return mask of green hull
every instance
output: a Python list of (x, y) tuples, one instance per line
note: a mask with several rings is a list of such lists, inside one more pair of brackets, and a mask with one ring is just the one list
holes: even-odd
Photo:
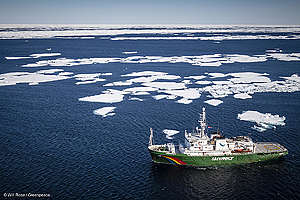
[(168, 154), (156, 151), (153, 151), (149, 149), (152, 159), (154, 163), (169, 164), (188, 166), (195, 167), (202, 167), (219, 166), (234, 165), (252, 163), (272, 160), (277, 159), (283, 156), (288, 154), (288, 152), (267, 153), (253, 154), (243, 153), (239, 153), (231, 155), (217, 156), (189, 156), (185, 154)]

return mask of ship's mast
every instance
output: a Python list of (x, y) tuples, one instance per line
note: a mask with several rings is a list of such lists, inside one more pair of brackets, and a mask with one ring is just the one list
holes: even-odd
[(153, 130), (154, 129), (150, 128), (150, 133), (149, 142), (149, 146), (152, 146), (153, 144)]
[(201, 120), (199, 121), (201, 128), (200, 132), (200, 136), (201, 138), (205, 136), (206, 136), (205, 130), (206, 126), (206, 116), (205, 109), (203, 106), (202, 110), (202, 114), (200, 114)]

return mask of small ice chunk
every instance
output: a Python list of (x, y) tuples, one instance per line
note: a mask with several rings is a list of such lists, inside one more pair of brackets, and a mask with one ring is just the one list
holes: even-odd
[(62, 72), (57, 75), (63, 76), (66, 76), (73, 75), (73, 72)]
[(166, 138), (169, 139), (173, 139), (173, 136), (179, 133), (179, 131), (177, 130), (164, 129), (163, 132), (165, 135), (166, 133)]
[(125, 51), (121, 53), (125, 54), (137, 54), (139, 52), (135, 51)]
[(192, 103), (192, 100), (184, 98), (181, 99), (175, 102), (183, 104), (188, 104)]
[(170, 90), (181, 89), (186, 88), (185, 84), (184, 83), (170, 82), (151, 82), (147, 83), (143, 83), (142, 85), (146, 86), (151, 87), (162, 89)]
[(248, 99), (253, 97), (246, 93), (237, 93), (239, 94), (235, 94), (234, 97), (234, 98), (241, 99)]
[(150, 93), (148, 92), (143, 91), (141, 92), (134, 92), (130, 94), (133, 95), (138, 96), (143, 95), (150, 95)]
[(209, 76), (211, 76), (211, 78), (220, 78), (228, 76), (227, 74), (219, 73), (208, 73)]
[(129, 98), (129, 100), (134, 101), (143, 101), (143, 99), (138, 98), (134, 97), (130, 97), (132, 98)]
[(206, 85), (213, 83), (210, 81), (196, 81), (195, 84)]
[(223, 104), (223, 101), (218, 99), (209, 99), (211, 100), (206, 100), (205, 103), (206, 103), (213, 106), (217, 106), (221, 104), (222, 102)]
[(143, 71), (141, 72), (133, 72), (129, 74), (120, 75), (123, 77), (132, 76), (148, 76), (161, 75), (165, 75), (168, 73), (164, 72), (148, 71)]
[(284, 126), (285, 124), (285, 122), (284, 122), (286, 118), (284, 117), (285, 116), (281, 117), (278, 115), (273, 115), (269, 113), (264, 114), (256, 111), (244, 111), (242, 114), (238, 114), (238, 119), (245, 121), (255, 122), (256, 124), (257, 125), (251, 128), (260, 132), (264, 131), (267, 129), (275, 129), (276, 127), (276, 125)]
[(96, 115), (101, 115), (102, 117), (113, 116), (115, 113), (112, 112), (114, 111), (116, 107), (102, 107), (104, 108), (97, 109), (92, 112)]
[(61, 72), (65, 70), (62, 69), (50, 69), (46, 70), (40, 70), (35, 73), (46, 74), (52, 74), (57, 72)]
[(199, 76), (192, 76), (184, 77), (184, 79), (192, 79), (199, 80), (207, 77), (202, 75), (201, 75)]
[(252, 127), (250, 128), (259, 132), (263, 132), (267, 130), (266, 128), (260, 127), (255, 125)]
[(168, 97), (168, 95), (156, 95), (151, 97), (155, 98), (153, 99), (160, 100)]
[(5, 59), (10, 60), (14, 60), (25, 59), (32, 58), (30, 57), (5, 57)]
[(120, 91), (116, 90), (108, 90), (110, 91), (105, 91), (105, 92), (99, 95), (89, 96), (81, 98), (79, 98), (79, 101), (95, 102), (108, 103), (115, 103), (123, 101), (124, 95), (125, 94)]
[(60, 53), (42, 53), (40, 54), (31, 54), (30, 56), (34, 58), (47, 57), (55, 56), (59, 56), (62, 54)]

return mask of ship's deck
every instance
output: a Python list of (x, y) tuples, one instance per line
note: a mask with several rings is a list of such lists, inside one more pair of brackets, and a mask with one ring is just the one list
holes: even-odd
[(258, 142), (260, 143), (255, 143), (255, 153), (278, 153), (287, 151), (287, 149), (281, 145), (277, 143), (263, 142)]

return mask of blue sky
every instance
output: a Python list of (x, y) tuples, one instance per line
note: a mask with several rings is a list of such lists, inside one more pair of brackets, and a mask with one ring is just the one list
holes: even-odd
[(0, 23), (31, 23), (46, 24), (50, 23), (57, 24), (150, 24), (300, 24), (300, 0), (252, 0), (250, 1), (242, 0), (164, 0), (0, 0)]

